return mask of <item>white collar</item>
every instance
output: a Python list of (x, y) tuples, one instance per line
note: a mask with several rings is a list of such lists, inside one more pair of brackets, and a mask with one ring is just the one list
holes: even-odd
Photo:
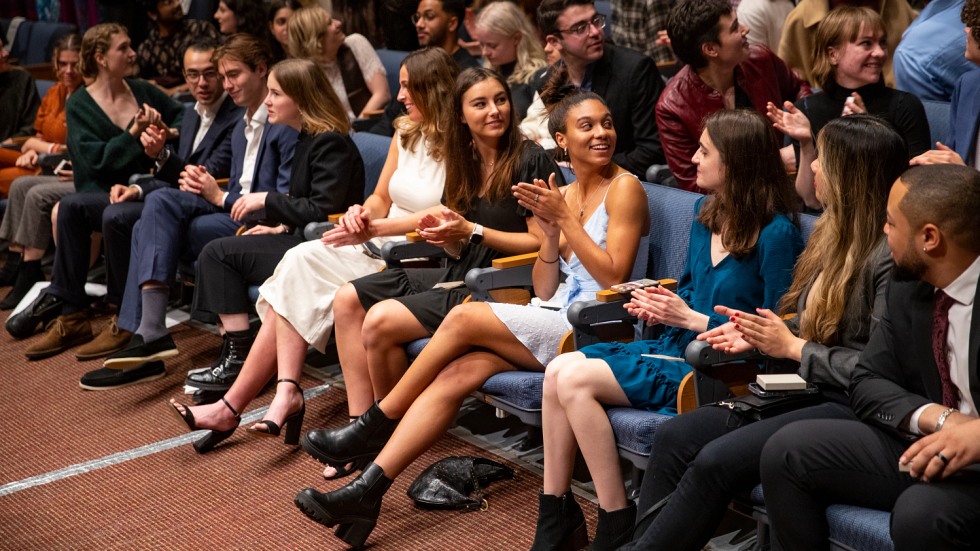
[(246, 126), (258, 126), (266, 124), (268, 118), (267, 107), (263, 102), (252, 116), (251, 120), (248, 116), (247, 111), (243, 116)]
[(960, 304), (968, 306), (972, 305), (974, 301), (978, 282), (980, 279), (980, 256), (978, 256), (971, 265), (952, 282), (942, 289), (946, 294), (955, 300)]
[(227, 92), (222, 92), (222, 95), (215, 101), (210, 104), (210, 106), (204, 106), (199, 102), (195, 102), (194, 109), (201, 118), (205, 118), (206, 113), (213, 117), (215, 116), (223, 103), (227, 95)]

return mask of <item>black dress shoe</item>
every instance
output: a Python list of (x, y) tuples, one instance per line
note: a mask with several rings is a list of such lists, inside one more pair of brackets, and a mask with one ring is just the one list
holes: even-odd
[(186, 385), (209, 391), (224, 391), (230, 388), (240, 373), (254, 340), (254, 335), (250, 333), (243, 335), (225, 333), (220, 354), (215, 363), (203, 370), (196, 370), (188, 375), (185, 380)]
[(50, 293), (42, 292), (32, 303), (23, 310), (8, 319), (5, 326), (9, 334), (18, 339), (26, 338), (36, 333), (39, 327), (45, 326), (52, 320), (59, 316), (62, 312), (64, 301)]
[(164, 364), (160, 360), (125, 370), (102, 368), (86, 373), (80, 380), (80, 387), (87, 390), (108, 390), (159, 379), (166, 375)]
[(108, 356), (104, 362), (104, 368), (123, 370), (139, 366), (151, 362), (155, 362), (178, 355), (178, 351), (173, 339), (169, 334), (148, 343), (144, 342), (142, 334), (134, 334), (125, 348)]

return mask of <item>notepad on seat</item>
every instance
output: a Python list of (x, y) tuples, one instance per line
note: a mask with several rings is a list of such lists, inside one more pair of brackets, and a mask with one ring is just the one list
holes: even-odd
[(796, 374), (759, 374), (756, 381), (760, 388), (766, 391), (783, 391), (804, 390), (808, 387), (806, 380)]

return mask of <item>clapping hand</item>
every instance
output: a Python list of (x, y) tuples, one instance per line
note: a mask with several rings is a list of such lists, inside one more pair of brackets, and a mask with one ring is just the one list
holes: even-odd
[(544, 234), (549, 237), (555, 237), (560, 234), (560, 219), (567, 214), (567, 206), (563, 195), (557, 186), (555, 173), (551, 173), (547, 183), (540, 179), (534, 179), (532, 184), (521, 182), (512, 187), (512, 191), (519, 204), (532, 212), (535, 220)]
[[(634, 290), (630, 301), (624, 305), (628, 312), (649, 325), (653, 325), (661, 323), (671, 326), (691, 329), (695, 329), (698, 325), (698, 318), (703, 317), (690, 308), (679, 296), (662, 286)], [(703, 323), (700, 328), (704, 328)]]
[(771, 102), (767, 103), (767, 116), (772, 123), (775, 129), (797, 141), (802, 143), (806, 143), (813, 139), (811, 127), (809, 120), (792, 102), (786, 101), (781, 109)]
[(789, 329), (780, 317), (770, 310), (760, 308), (756, 309), (757, 315), (751, 314), (723, 306), (715, 306), (715, 312), (729, 317), (730, 322), (734, 324), (742, 339), (752, 347), (759, 349), (763, 353), (773, 357), (789, 359), (799, 361), (802, 354), (802, 348), (806, 341), (795, 336)]
[(374, 229), (372, 224), (369, 210), (358, 204), (350, 207), (333, 228), (325, 232), (320, 239), (324, 245), (337, 247), (364, 243), (374, 237)]
[(724, 352), (727, 354), (736, 354), (752, 350), (754, 347), (742, 338), (742, 334), (736, 327), (734, 322), (729, 321), (708, 331), (702, 333), (697, 336), (697, 340), (707, 341), (713, 349)]

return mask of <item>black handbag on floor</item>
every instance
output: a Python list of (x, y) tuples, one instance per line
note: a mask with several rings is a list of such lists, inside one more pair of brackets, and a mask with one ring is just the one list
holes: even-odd
[(494, 481), (513, 478), (514, 473), (513, 469), (489, 459), (461, 456), (451, 456), (436, 462), (425, 469), (413, 482), (407, 491), (408, 495), (419, 507), (443, 509), (461, 509), (471, 511), (489, 507), (482, 489)]

